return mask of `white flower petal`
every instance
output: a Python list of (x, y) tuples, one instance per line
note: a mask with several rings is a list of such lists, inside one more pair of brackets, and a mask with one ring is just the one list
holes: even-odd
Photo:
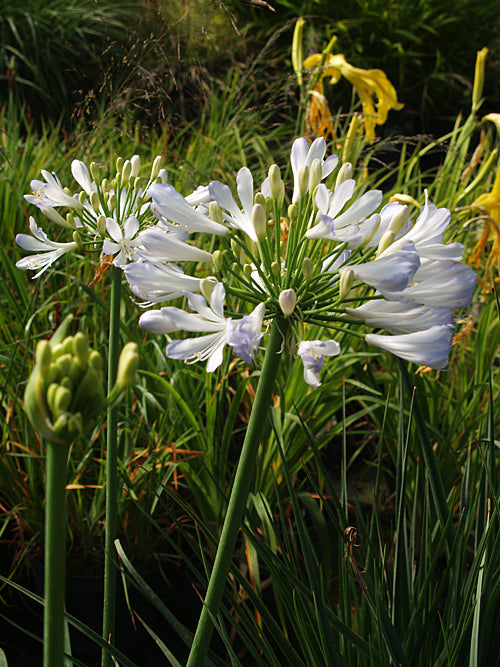
[(441, 326), (433, 326), (426, 330), (408, 334), (392, 336), (387, 336), (376, 334), (367, 334), (365, 338), (366, 342), (388, 351), (401, 358), (414, 363), (427, 366), (436, 369), (442, 369), (447, 365), (453, 337), (453, 329), (445, 324)]

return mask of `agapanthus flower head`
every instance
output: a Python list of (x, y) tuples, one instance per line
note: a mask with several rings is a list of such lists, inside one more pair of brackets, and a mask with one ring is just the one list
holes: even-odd
[[(148, 179), (140, 179), (140, 159), (137, 155), (128, 160), (117, 159), (115, 175), (111, 178), (100, 178), (97, 166), (93, 163), (88, 167), (81, 160), (73, 160), (71, 167), (72, 175), (80, 189), (71, 190), (67, 187), (63, 187), (57, 175), (42, 169), (43, 181), (35, 180), (30, 183), (34, 194), (24, 196), (28, 202), (37, 206), (46, 217), (60, 226), (78, 232), (80, 242), (63, 243), (51, 241), (40, 227), (30, 218), (30, 227), (33, 237), (31, 242), (26, 234), (19, 234), (15, 239), (23, 249), (39, 252), (34, 256), (24, 258), (17, 263), (18, 267), (24, 269), (42, 268), (37, 277), (63, 254), (77, 248), (95, 253), (101, 251), (107, 256), (112, 256), (113, 263), (121, 267), (137, 258), (136, 250), (139, 245), (138, 234), (140, 230), (158, 222), (151, 211), (147, 188), (159, 178), (160, 168), (160, 159), (155, 160)], [(67, 208), (66, 219), (62, 216)]]
[[(226, 345), (249, 364), (263, 344), (266, 321), (286, 319), (289, 332), (298, 345), (284, 343), (283, 350), (297, 350), (303, 361), (305, 381), (317, 387), (326, 358), (340, 353), (339, 344), (331, 338), (323, 342), (315, 335), (317, 328), (355, 332), (359, 326), (371, 326), (397, 335), (389, 337), (389, 345), (404, 358), (441, 367), (452, 340), (453, 309), (470, 304), (476, 278), (469, 267), (458, 262), (464, 250), (460, 244), (443, 244), (443, 236), (450, 219), (449, 211), (432, 206), (427, 196), (419, 216), (414, 221), (407, 205), (395, 201), (383, 205), (383, 193), (378, 190), (359, 191), (351, 164), (339, 165), (336, 157), (325, 158), (326, 144), (321, 138), (310, 144), (303, 138), (294, 141), (291, 155), (293, 188), (282, 181), (282, 169), (272, 164), (259, 190), (248, 167), (240, 169), (235, 180), (235, 195), (229, 185), (214, 180), (201, 192), (197, 204), (190, 203), (169, 185), (153, 185), (149, 190), (160, 226), (139, 233), (138, 259), (123, 268), (135, 294), (150, 303), (161, 303), (185, 295), (188, 311), (174, 305), (144, 312), (139, 324), (152, 333), (169, 335), (181, 331), (200, 334), (167, 342), (166, 356), (190, 362), (207, 361), (207, 371), (220, 367)], [(216, 234), (212, 265), (203, 270), (200, 264), (195, 275), (184, 274), (175, 262), (195, 252), (194, 244), (179, 250), (194, 231)], [(384, 348), (386, 337), (367, 339)], [(206, 251), (201, 249), (194, 261), (206, 261)], [(425, 346), (428, 330), (436, 344)], [(207, 191), (213, 201), (200, 203)], [(292, 192), (291, 201), (286, 202), (286, 192)]]

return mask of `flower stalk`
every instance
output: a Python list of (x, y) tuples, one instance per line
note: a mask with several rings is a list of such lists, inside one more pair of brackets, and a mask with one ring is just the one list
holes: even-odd
[(202, 610), (186, 667), (198, 667), (204, 663), (213, 630), (214, 620), (218, 614), (236, 542), (245, 508), (266, 418), (281, 358), (281, 351), (288, 328), (288, 319), (278, 316), (273, 321), (249, 422), (236, 472), (214, 564)]

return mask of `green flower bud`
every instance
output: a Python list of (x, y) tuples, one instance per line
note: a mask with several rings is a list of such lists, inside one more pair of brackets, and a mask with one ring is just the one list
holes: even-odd
[(299, 170), (298, 179), (298, 184), (299, 196), (301, 197), (305, 196), (308, 190), (309, 178), (309, 168), (307, 165), (303, 165)]
[(219, 250), (215, 250), (212, 256), (212, 260), (214, 267), (216, 271), (220, 271), (222, 268), (224, 259), (223, 257), (223, 253)]
[[(96, 223), (97, 231), (100, 236), (104, 237), (107, 235), (106, 222), (106, 217), (102, 214), (98, 216)], [(109, 200), (108, 202), (108, 207), (109, 205)]]
[(309, 192), (313, 195), (316, 188), (321, 182), (322, 175), (322, 171), (321, 164), (319, 159), (315, 158), (311, 165), (309, 176)]
[(281, 178), (279, 166), (273, 163), (269, 169), (268, 175), (270, 188), (272, 197), (275, 200), (280, 204), (282, 203), (284, 194), (284, 186), (283, 182)]
[(275, 276), (276, 277), (280, 275), (281, 269), (280, 263), (276, 262), (278, 261), (273, 261), (271, 265), (271, 271), (274, 277)]
[(137, 344), (133, 342), (128, 342), (123, 348), (120, 354), (118, 365), (116, 384), (119, 390), (123, 390), (134, 382), (140, 359)]
[(313, 274), (313, 264), (311, 259), (307, 257), (303, 259), (302, 264), (302, 271), (305, 279), (308, 281), (312, 278)]
[(109, 183), (107, 178), (103, 178), (101, 182), (100, 187), (101, 191), (106, 195), (108, 193), (109, 187)]
[(351, 178), (353, 170), (352, 168), (352, 164), (346, 161), (341, 167), (338, 172), (336, 180), (335, 189), (339, 187), (342, 183)]
[(391, 245), (392, 245), (395, 239), (395, 233), (389, 229), (382, 236), (379, 242), (377, 250), (376, 256), (378, 256)]
[(50, 366), (52, 359), (52, 349), (48, 340), (42, 340), (37, 343), (35, 359), (36, 357), (36, 363), (39, 367), (42, 373), (47, 372)]
[(80, 233), (76, 230), (75, 230), (72, 235), (73, 240), (77, 245), (77, 246), (80, 251), (84, 251), (84, 246), (82, 238)]
[(254, 200), (254, 204), (259, 204), (263, 206), (265, 209), (266, 205), (266, 198), (260, 191), (255, 194)]
[(96, 191), (92, 191), (90, 195), (90, 202), (93, 209), (96, 213), (98, 213), (100, 209), (100, 205), (99, 196), (97, 192)]
[(123, 166), (121, 173), (121, 178), (122, 184), (126, 184), (129, 182), (132, 172), (132, 166), (130, 160), (125, 160)]
[(254, 205), (252, 211), (252, 220), (255, 231), (258, 241), (262, 242), (265, 240), (267, 232), (267, 220), (264, 206), (258, 203)]
[(66, 220), (67, 226), (75, 230), (76, 224), (73, 214), (70, 212), (69, 211), (66, 215)]
[(135, 178), (139, 175), (140, 171), (141, 163), (140, 156), (138, 155), (133, 155), (130, 161), (131, 167), (131, 178)]
[(243, 267), (243, 272), (248, 278), (251, 276), (253, 269), (251, 264), (245, 263)]
[(217, 282), (208, 278), (203, 278), (205, 279), (200, 280), (200, 290), (202, 295), (203, 295), (207, 302), (209, 302), (215, 286)]
[(209, 206), (209, 213), (211, 220), (220, 224), (223, 224), (223, 215), (222, 210), (218, 202), (212, 201)]
[(119, 156), (116, 160), (116, 171), (117, 175), (120, 174), (121, 174), (123, 167), (124, 162), (123, 158)]
[(353, 270), (349, 268), (340, 271), (339, 291), (339, 295), (341, 299), (346, 298), (350, 291), (354, 280), (354, 274)]
[(389, 227), (389, 230), (394, 232), (395, 236), (398, 236), (405, 227), (408, 221), (410, 216), (409, 211), (409, 207), (406, 205), (404, 205), (393, 218)]
[(89, 166), (89, 171), (92, 178), (95, 183), (99, 183), (99, 170), (98, 166), (95, 161), (92, 161)]
[(151, 169), (150, 181), (152, 182), (158, 177), (160, 170), (162, 161), (162, 157), (160, 155), (156, 156), (153, 162)]
[(80, 204), (84, 204), (87, 198), (87, 196), (86, 192), (82, 191), (81, 190), (78, 197)]
[(288, 316), (292, 314), (295, 308), (297, 297), (294, 289), (286, 289), (281, 292), (279, 296), (279, 304), (282, 311), (285, 316)]
[(83, 333), (77, 332), (73, 338), (73, 346), (74, 354), (81, 359), (86, 361), (89, 355), (90, 349), (87, 339)]
[(110, 211), (113, 211), (115, 209), (117, 204), (117, 200), (115, 192), (111, 192), (109, 198), (108, 203), (108, 207)]

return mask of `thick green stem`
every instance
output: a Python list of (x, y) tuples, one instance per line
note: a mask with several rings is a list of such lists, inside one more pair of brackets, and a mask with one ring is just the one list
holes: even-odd
[[(118, 514), (118, 482), (117, 447), (117, 427), (118, 405), (108, 407), (107, 418), (106, 482), (105, 558), (104, 573), (103, 637), (105, 642), (113, 643), (115, 631), (116, 581), (117, 576), (114, 543), (117, 536)], [(108, 394), (114, 385), (116, 379), (119, 355), (121, 284), (122, 275), (119, 268), (112, 266), (112, 274), (108, 362)], [(112, 659), (107, 651), (103, 648), (102, 659), (102, 666), (107, 667), (113, 664)]]
[(45, 572), (44, 576), (45, 596), (44, 623), (44, 667), (64, 667), (64, 621), (65, 599), (66, 495), (66, 474), (67, 468), (68, 446), (63, 444), (46, 442), (46, 500), (45, 533)]
[(281, 357), (281, 351), (288, 324), (287, 319), (277, 318), (273, 322), (248, 426), (235, 476), (219, 544), (203, 607), (186, 667), (201, 667), (204, 663), (213, 630), (213, 621), (218, 614), (246, 504), (267, 414)]

